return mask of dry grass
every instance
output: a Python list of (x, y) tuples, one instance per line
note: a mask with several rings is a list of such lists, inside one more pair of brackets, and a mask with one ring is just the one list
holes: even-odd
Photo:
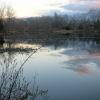
[(36, 85), (36, 75), (34, 78), (34, 82), (32, 83), (27, 82), (24, 76), (23, 75), (23, 67), (24, 65), (34, 53), (36, 53), (40, 48), (37, 49), (35, 50), (27, 57), (21, 65), (22, 66), (18, 66), (16, 59), (10, 58), (12, 57), (7, 57), (7, 55), (2, 54), (2, 58), (3, 58), (0, 62), (1, 67), (0, 70), (1, 74), (0, 75), (0, 100), (36, 100), (39, 96), (43, 97), (41, 96), (45, 97), (46, 100), (46, 97), (48, 90), (43, 90), (39, 89), (39, 87), (40, 86)]

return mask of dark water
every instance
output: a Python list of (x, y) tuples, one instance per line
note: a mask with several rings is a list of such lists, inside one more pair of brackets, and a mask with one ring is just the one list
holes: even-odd
[(19, 65), (32, 53), (34, 49), (41, 47), (36, 53), (31, 56), (23, 67), (24, 71), (23, 72), (28, 81), (31, 81), (36, 73), (37, 77), (37, 79), (39, 86), (40, 87), (44, 89), (48, 89), (48, 100), (100, 100), (100, 45), (99, 41), (93, 40), (69, 40), (63, 39), (65, 40), (58, 39), (60, 40), (54, 40), (46, 41), (32, 42), (34, 41), (29, 42), (25, 42), (13, 43), (9, 42), (7, 43), (1, 44), (0, 49), (0, 59), (2, 60), (4, 56), (6, 57), (10, 57), (11, 59), (9, 60), (16, 59)]

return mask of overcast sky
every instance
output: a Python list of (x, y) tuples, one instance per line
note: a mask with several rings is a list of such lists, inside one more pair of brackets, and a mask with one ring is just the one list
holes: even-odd
[(85, 12), (89, 10), (90, 9), (99, 9), (100, 7), (100, 0), (3, 0), (1, 1), (6, 1), (6, 3), (12, 5), (16, 13), (16, 16), (19, 17), (24, 17), (35, 16), (39, 16), (49, 12), (54, 13), (52, 12), (58, 11), (56, 12), (66, 13), (70, 13), (81, 12)]

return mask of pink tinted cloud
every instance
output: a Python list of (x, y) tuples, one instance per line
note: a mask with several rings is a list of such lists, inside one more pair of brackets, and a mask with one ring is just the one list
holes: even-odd
[(82, 2), (83, 2), (89, 6), (87, 7), (98, 9), (99, 8), (100, 10), (100, 0), (76, 0)]
[(99, 8), (100, 10), (100, 1), (96, 1), (94, 4), (94, 8)]
[(87, 5), (89, 6), (87, 7), (98, 9), (100, 9), (100, 0), (68, 0), (72, 3), (83, 3)]

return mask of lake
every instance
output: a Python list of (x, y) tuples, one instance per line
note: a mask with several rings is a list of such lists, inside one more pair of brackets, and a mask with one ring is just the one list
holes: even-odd
[[(96, 40), (90, 39), (91, 40), (79, 39), (53, 39), (49, 40), (44, 40), (46, 41), (40, 40), (33, 40), (14, 42), (7, 42), (0, 45), (0, 60), (4, 59), (4, 57), (10, 58), (10, 60), (16, 59), (17, 64), (19, 65), (23, 63), (28, 56), (29, 58), (23, 67), (23, 74), (29, 82), (33, 80), (35, 74), (36, 76), (37, 83), (41, 89), (47, 89), (48, 91), (48, 95), (47, 100), (100, 100), (100, 42)], [(34, 54), (33, 52), (35, 48), (37, 50)]]

